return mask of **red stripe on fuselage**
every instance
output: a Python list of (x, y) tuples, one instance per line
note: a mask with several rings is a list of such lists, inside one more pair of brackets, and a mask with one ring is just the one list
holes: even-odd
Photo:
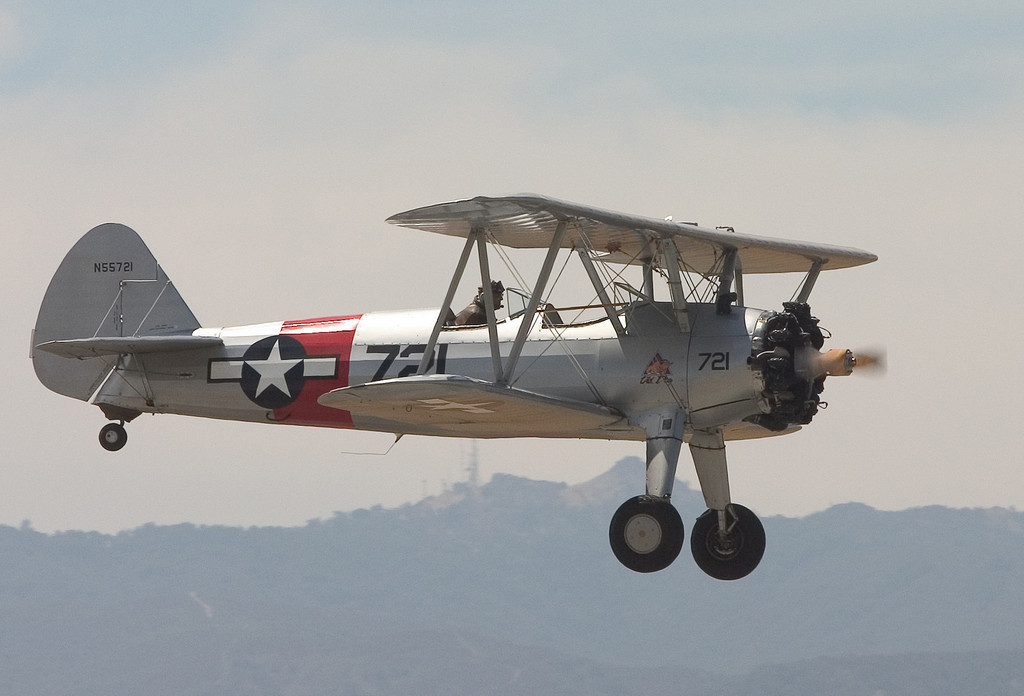
[(361, 315), (317, 318), (284, 322), (280, 333), (290, 335), (302, 344), (308, 358), (337, 358), (337, 371), (333, 377), (321, 378), (307, 378), (299, 396), (289, 405), (274, 411), (275, 420), (290, 424), (339, 427), (353, 427), (352, 417), (349, 412), (322, 406), (316, 400), (323, 394), (338, 388), (348, 386), (350, 355), (356, 329)]

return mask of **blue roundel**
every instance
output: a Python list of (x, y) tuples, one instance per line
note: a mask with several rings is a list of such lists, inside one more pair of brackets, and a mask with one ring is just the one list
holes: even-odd
[(241, 388), (247, 397), (261, 407), (268, 409), (277, 409), (289, 405), (298, 397), (305, 383), (304, 370), (305, 349), (299, 341), (287, 335), (279, 335), (265, 338), (253, 343), (244, 353), (241, 377)]

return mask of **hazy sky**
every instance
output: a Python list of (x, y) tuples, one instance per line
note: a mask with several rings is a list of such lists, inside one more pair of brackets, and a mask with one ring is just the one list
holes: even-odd
[[(530, 191), (625, 212), (732, 226), (744, 232), (861, 247), (881, 257), (871, 266), (824, 274), (811, 298), (812, 310), (834, 334), (833, 347), (887, 345), (890, 367), (885, 379), (828, 380), (829, 408), (799, 435), (729, 446), (733, 498), (763, 514), (802, 514), (852, 499), (887, 509), (930, 504), (1024, 507), (1024, 475), (1020, 474), (1023, 378), (1015, 355), (1024, 341), (1020, 267), (1024, 257), (1024, 8), (1019, 1), (969, 2), (584, 3), (543, 1), (482, 5), (478, 2), (0, 2), (0, 216), (2, 305), (7, 331), (0, 339), (5, 392), (0, 411), (6, 442), (0, 470), (0, 524), (31, 520), (36, 529), (123, 529), (146, 523), (295, 524), (361, 506), (402, 504), (465, 477), (469, 441), (406, 437), (386, 457), (345, 454), (388, 447), (378, 436), (146, 415), (131, 424), (129, 445), (116, 455), (102, 451), (95, 437), (104, 420), (98, 409), (51, 393), (37, 382), (28, 359), (29, 334), (49, 278), (72, 243), (95, 224), (117, 220), (138, 230), (205, 326), (427, 306), (440, 301), (462, 242), (386, 225), (386, 216), (409, 208), (459, 198)], [(483, 479), (496, 472), (570, 481), (588, 480), (625, 455), (643, 456), (642, 443), (506, 440), (477, 444)], [(781, 291), (747, 292), (747, 304), (776, 309), (798, 279)], [(684, 453), (679, 473), (692, 482), (692, 466)]]

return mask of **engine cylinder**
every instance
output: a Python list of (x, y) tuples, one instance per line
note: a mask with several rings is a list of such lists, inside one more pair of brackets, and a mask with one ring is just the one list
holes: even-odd
[(803, 368), (800, 363), (802, 357), (818, 351), (824, 343), (824, 336), (818, 325), (818, 319), (811, 315), (808, 303), (786, 302), (781, 312), (765, 312), (752, 335), (752, 353), (749, 361), (752, 370), (760, 373), (764, 383), (763, 397), (770, 411), (747, 419), (772, 431), (782, 431), (793, 425), (807, 425), (818, 411), (825, 377)]

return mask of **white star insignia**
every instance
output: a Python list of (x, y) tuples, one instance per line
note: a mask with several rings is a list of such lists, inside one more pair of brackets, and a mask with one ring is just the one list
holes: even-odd
[(245, 362), (261, 376), (255, 392), (256, 397), (260, 396), (271, 386), (277, 387), (281, 392), (289, 397), (293, 396), (288, 387), (285, 375), (296, 365), (303, 361), (300, 359), (282, 360), (280, 353), (279, 341), (275, 341), (274, 345), (267, 359), (262, 361)]
[(468, 404), (450, 401), (437, 398), (432, 399), (420, 399), (419, 402), (422, 403), (432, 410), (459, 410), (471, 414), (494, 413), (492, 409), (482, 408), (486, 406), (490, 405), (494, 402), (481, 402), (473, 404)]

